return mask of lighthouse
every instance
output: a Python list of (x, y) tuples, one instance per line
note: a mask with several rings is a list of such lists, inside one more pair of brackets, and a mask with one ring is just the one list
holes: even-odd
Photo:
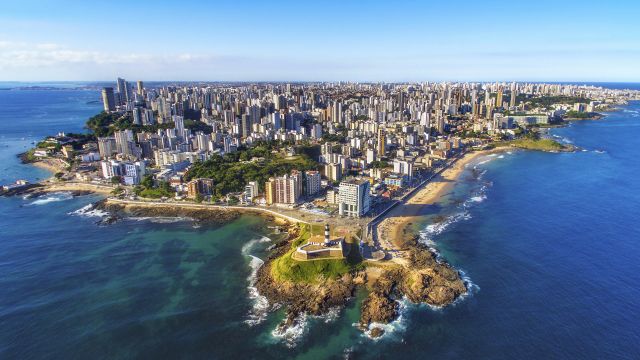
[(330, 234), (329, 223), (325, 224), (324, 240), (324, 244), (325, 246), (329, 246), (331, 244), (330, 239)]

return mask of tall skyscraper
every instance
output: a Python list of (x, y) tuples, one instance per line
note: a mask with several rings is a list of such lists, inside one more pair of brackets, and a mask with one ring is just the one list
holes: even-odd
[(175, 132), (176, 130), (176, 136), (181, 137), (185, 136), (184, 135), (184, 118), (181, 116), (174, 115), (173, 117)]
[(137, 81), (137, 92), (141, 97), (143, 94), (143, 88), (144, 90), (143, 81), (138, 80), (140, 81)]
[(117, 90), (120, 98), (120, 105), (122, 105), (126, 103), (128, 99), (127, 94), (127, 88), (128, 86), (125, 79), (119, 78), (117, 78)]
[(248, 137), (251, 133), (252, 125), (251, 116), (248, 114), (243, 114), (241, 118), (240, 131), (241, 129), (241, 137), (244, 138)]
[(115, 111), (116, 101), (115, 103), (114, 89), (111, 87), (104, 87), (102, 90), (102, 98), (104, 107), (104, 111), (107, 112)]

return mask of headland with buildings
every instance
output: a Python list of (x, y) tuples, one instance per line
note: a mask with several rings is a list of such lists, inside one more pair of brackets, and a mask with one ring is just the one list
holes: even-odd
[(20, 182), (3, 186), (5, 194), (52, 191), (100, 192), (108, 197), (98, 205), (115, 211), (177, 214), (195, 216), (202, 212), (225, 214), (230, 218), (237, 212), (249, 211), (277, 218), (288, 224), (291, 239), (279, 247), (261, 269), (258, 288), (269, 300), (289, 306), (288, 322), (302, 312), (321, 313), (353, 296), (354, 287), (366, 284), (371, 291), (364, 304), (361, 325), (368, 332), (372, 323), (388, 322), (397, 315), (396, 297), (404, 295), (413, 301), (438, 306), (447, 305), (467, 291), (458, 273), (416, 241), (407, 225), (420, 215), (419, 206), (434, 203), (458, 177), (467, 163), (483, 153), (518, 148), (548, 151), (573, 151), (575, 147), (555, 141), (544, 134), (547, 127), (562, 125), (566, 119), (598, 119), (602, 112), (640, 97), (638, 91), (606, 89), (592, 86), (522, 83), (427, 83), (405, 84), (311, 83), (168, 84), (149, 87), (139, 80), (135, 86), (119, 78), (115, 86), (102, 89), (104, 112), (87, 120), (88, 134), (59, 133), (46, 138), (22, 156), (23, 160), (51, 170), (53, 178), (36, 184)]

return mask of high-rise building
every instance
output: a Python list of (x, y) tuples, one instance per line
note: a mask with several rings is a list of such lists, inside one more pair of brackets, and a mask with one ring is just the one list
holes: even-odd
[(98, 148), (101, 158), (105, 159), (111, 156), (117, 152), (116, 149), (116, 145), (115, 138), (111, 137), (107, 137), (105, 138), (98, 138)]
[(378, 132), (377, 145), (377, 149), (378, 153), (381, 157), (385, 155), (386, 149), (386, 135), (383, 129), (379, 127)]
[(212, 179), (205, 178), (201, 178), (190, 181), (187, 185), (188, 190), (186, 195), (190, 198), (195, 198), (199, 195), (209, 195), (213, 194), (213, 188), (214, 188)]
[(124, 130), (120, 131), (116, 131), (114, 134), (116, 149), (118, 153), (129, 155), (133, 154), (133, 150), (132, 148), (133, 142), (133, 132), (130, 130)]
[(138, 80), (137, 83), (137, 91), (138, 95), (142, 96), (143, 94), (144, 87), (143, 85), (143, 81)]
[(394, 173), (405, 175), (411, 178), (413, 173), (413, 163), (409, 161), (400, 160), (398, 159), (394, 159), (393, 163)]
[(181, 116), (174, 115), (172, 118), (174, 123), (174, 127), (176, 132), (176, 136), (181, 137), (183, 137), (184, 131), (184, 118)]
[(301, 174), (294, 170), (291, 175), (286, 175), (279, 177), (271, 178), (265, 183), (267, 203), (270, 204), (276, 203), (281, 204), (295, 204), (298, 200), (301, 194), (302, 182)]
[(339, 163), (330, 163), (325, 165), (324, 169), (325, 173), (325, 177), (329, 179), (331, 181), (340, 181), (342, 177), (342, 165)]
[(137, 107), (137, 106), (133, 108), (132, 113), (132, 123), (135, 125), (141, 125), (143, 120), (142, 117), (143, 110), (141, 107)]
[(307, 171), (306, 173), (305, 171), (306, 187), (306, 194), (310, 196), (317, 194), (320, 190), (321, 186), (321, 182), (320, 173), (317, 171)]
[(107, 112), (115, 111), (116, 105), (116, 103), (114, 93), (114, 89), (111, 87), (104, 87), (102, 90), (102, 99), (104, 107), (104, 111)]
[(269, 179), (265, 184), (265, 199), (267, 204), (270, 205), (274, 204), (276, 201), (276, 197), (275, 178), (269, 178)]
[(254, 198), (258, 196), (258, 183), (254, 181), (250, 181), (245, 187), (244, 197), (247, 202), (251, 202)]
[(119, 101), (120, 105), (124, 105), (129, 99), (129, 92), (128, 87), (129, 87), (125, 79), (119, 78), (117, 78), (117, 89), (119, 96)]
[(339, 200), (338, 204), (339, 214), (343, 216), (356, 217), (364, 216), (370, 209), (370, 183), (365, 180), (360, 180), (352, 179), (350, 180), (341, 182), (339, 188)]
[(241, 118), (240, 134), (242, 138), (246, 138), (247, 137), (251, 134), (251, 130), (252, 126), (251, 116), (247, 114), (243, 114)]

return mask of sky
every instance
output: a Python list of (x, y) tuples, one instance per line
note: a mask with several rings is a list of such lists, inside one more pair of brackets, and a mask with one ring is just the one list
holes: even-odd
[(269, 1), (117, 0), (67, 1), (1, 0), (0, 5), (0, 81), (88, 81), (111, 80), (119, 76), (132, 80), (275, 81), (597, 81), (640, 82), (640, 1), (617, 0), (608, 2), (585, 0), (485, 1), (363, 1)]

